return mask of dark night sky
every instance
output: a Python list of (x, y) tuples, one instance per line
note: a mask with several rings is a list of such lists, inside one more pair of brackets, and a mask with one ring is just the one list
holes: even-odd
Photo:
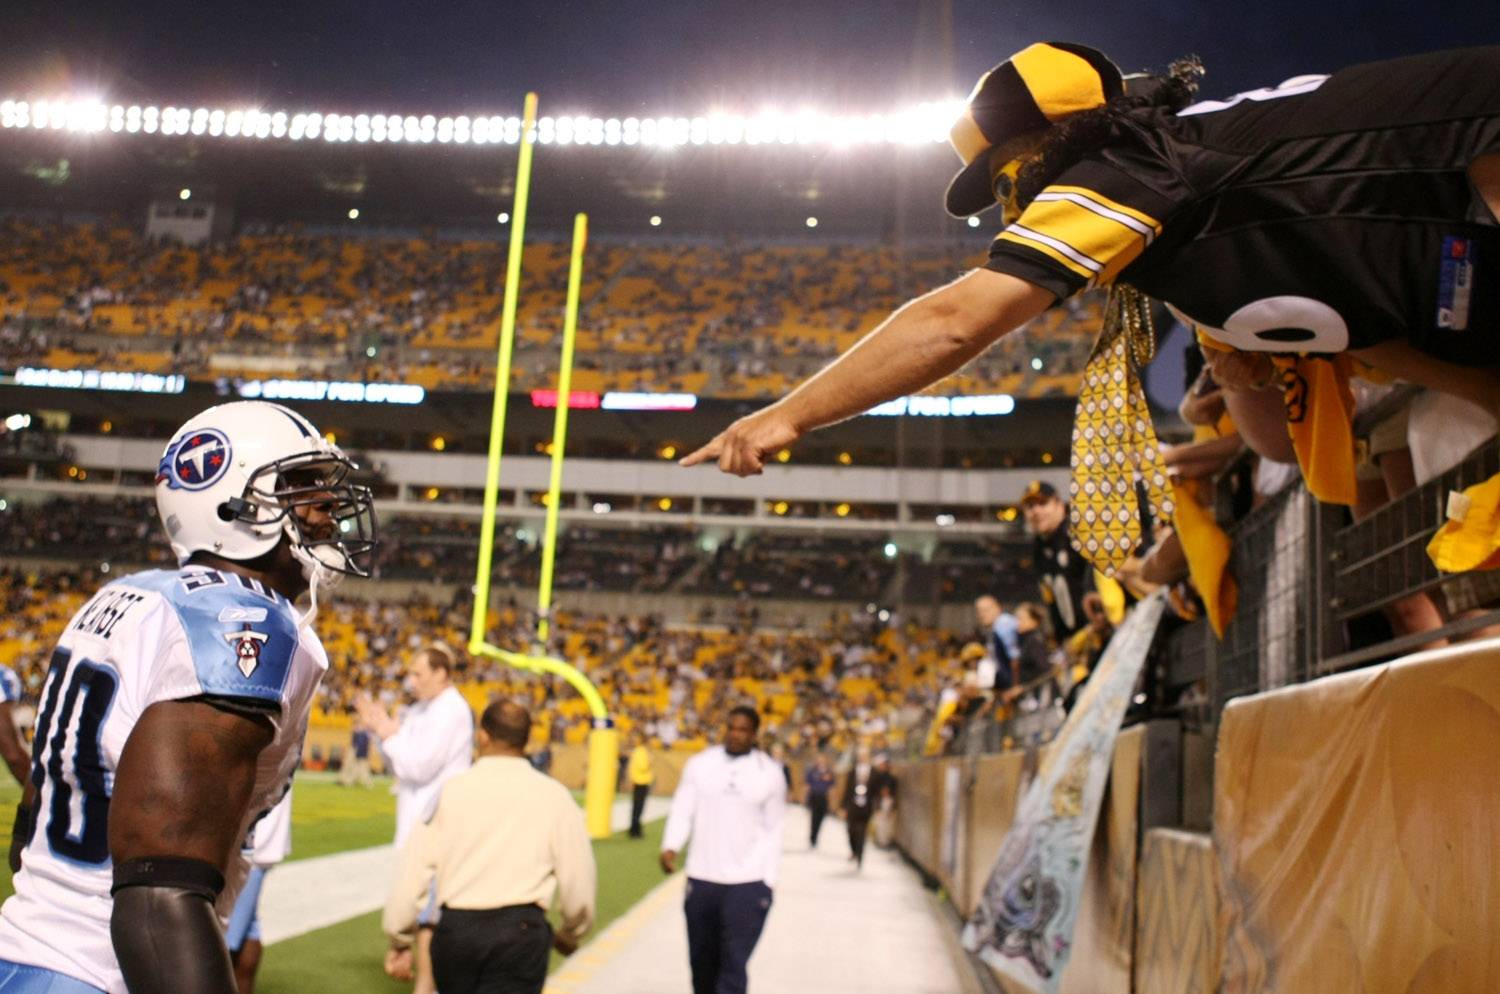
[[(251, 102), (267, 107), (379, 112), (498, 112), (518, 103), (524, 88), (537, 88), (552, 112), (588, 112), (608, 116), (699, 112), (714, 107), (750, 112), (767, 102), (851, 111), (882, 111), (917, 95), (942, 95), (932, 82), (902, 91), (935, 3), (927, 0), (766, 0), (634, 3), (555, 0), (269, 0), (259, 3), (72, 2), (8, 3), (0, 30), (0, 90), (7, 96), (91, 91), (112, 100), (206, 105)], [(1394, 3), (1387, 0), (1162, 0), (1134, 5), (1056, 0), (1023, 4), (953, 0), (954, 74), (948, 92), (961, 95), (980, 72), (1031, 40), (1055, 39), (1097, 44), (1128, 70), (1160, 65), (1183, 52), (1197, 51), (1210, 69), (1203, 94), (1214, 96), (1367, 59), (1500, 39), (1500, 2)]]

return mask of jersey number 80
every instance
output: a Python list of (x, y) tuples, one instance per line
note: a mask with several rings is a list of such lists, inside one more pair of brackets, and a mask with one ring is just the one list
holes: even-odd
[(119, 685), (115, 671), (80, 657), (72, 666), (71, 651), (59, 646), (52, 657), (46, 691), (37, 719), (31, 780), (36, 790), (33, 826), (41, 826), (43, 788), (50, 782), (51, 794), (46, 816), (45, 836), (53, 854), (62, 859), (94, 866), (108, 861), (108, 814), (110, 795), (101, 746), (101, 730)]

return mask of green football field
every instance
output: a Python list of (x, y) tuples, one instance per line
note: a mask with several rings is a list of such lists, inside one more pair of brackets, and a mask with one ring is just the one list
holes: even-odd
[[(289, 994), (313, 990), (329, 994), (378, 994), (410, 991), (410, 987), (388, 979), (380, 968), (386, 945), (377, 911), (271, 945), (265, 951), (256, 991), (262, 994)], [(328, 776), (301, 774), (295, 784), (293, 810), (293, 861), (389, 843), (394, 833), (394, 800), (387, 781), (378, 779), (373, 789), (341, 788)], [(648, 823), (644, 840), (631, 840), (623, 833), (595, 843), (594, 849), (598, 870), (597, 921), (592, 938), (664, 879), (655, 861), (663, 822)], [(9, 847), (10, 815), (19, 799), (19, 787), (9, 782), (0, 791), (0, 852)], [(10, 871), (0, 859), (0, 897), (12, 893)], [(554, 953), (553, 968), (563, 960)]]

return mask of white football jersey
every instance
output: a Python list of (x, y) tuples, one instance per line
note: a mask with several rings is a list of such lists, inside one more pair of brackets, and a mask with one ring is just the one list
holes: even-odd
[[(326, 654), (312, 630), (299, 630), (293, 604), (259, 582), (228, 572), (192, 565), (178, 570), (154, 570), (127, 576), (106, 585), (72, 618), (58, 642), (41, 694), (35, 729), (32, 781), (38, 789), (33, 832), (14, 882), (16, 892), (0, 909), (0, 959), (47, 968), (115, 994), (126, 992), (110, 937), (112, 867), (108, 846), (108, 817), (116, 767), (129, 736), (144, 710), (158, 702), (206, 696), (264, 710), (276, 727), (274, 740), (261, 754), (242, 835), (284, 796), (297, 763), (314, 694), (327, 664)], [(217, 908), (227, 917), (249, 865), (236, 859)]]

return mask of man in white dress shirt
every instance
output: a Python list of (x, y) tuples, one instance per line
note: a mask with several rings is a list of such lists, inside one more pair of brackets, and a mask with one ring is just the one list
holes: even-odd
[[(355, 702), (361, 719), (379, 741), (387, 769), (396, 779), (396, 821), (395, 848), (400, 851), (415, 827), (430, 818), (444, 782), (471, 767), (474, 719), (472, 710), (451, 681), (456, 657), (446, 645), (435, 642), (414, 654), (407, 665), (406, 683), (416, 700), (397, 720), (366, 695)], [(431, 926), (435, 924), (435, 905), (420, 919), (416, 945), (414, 994), (433, 994), (430, 958)]]
[(753, 708), (739, 707), (730, 713), (723, 745), (709, 748), (687, 762), (673, 799), (659, 860), (665, 873), (675, 872), (678, 854), (691, 836), (692, 846), (686, 861), (687, 889), (685, 904), (694, 994), (745, 994), (747, 987), (746, 965), (762, 931), (771, 903), (781, 854), (787, 785), (780, 764), (754, 747), (759, 727), (759, 716)]

